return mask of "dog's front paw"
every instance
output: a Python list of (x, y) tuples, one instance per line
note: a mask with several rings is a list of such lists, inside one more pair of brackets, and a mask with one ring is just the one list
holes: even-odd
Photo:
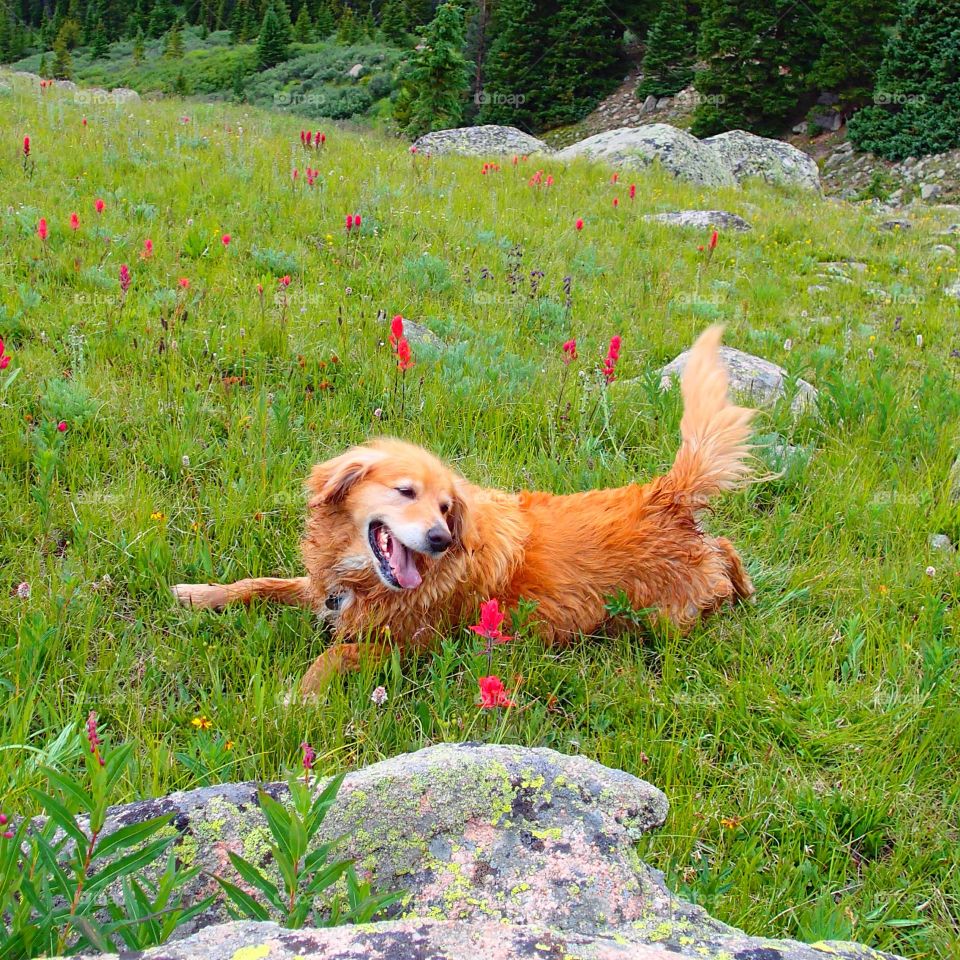
[(227, 592), (222, 586), (211, 584), (179, 584), (171, 587), (171, 591), (175, 598), (184, 606), (205, 609), (219, 609), (225, 605), (228, 599)]

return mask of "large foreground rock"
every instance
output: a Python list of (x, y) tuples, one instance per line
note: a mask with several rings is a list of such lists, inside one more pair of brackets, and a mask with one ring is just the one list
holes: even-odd
[[(731, 390), (751, 402), (769, 406), (790, 392), (792, 409), (798, 413), (816, 405), (817, 391), (811, 384), (800, 378), (793, 380), (785, 369), (770, 361), (728, 346), (720, 346), (720, 355), (728, 371)], [(661, 389), (670, 389), (675, 379), (679, 380), (689, 358), (691, 350), (686, 350), (661, 369)]]
[(508, 154), (524, 155), (551, 152), (551, 148), (544, 142), (514, 127), (495, 125), (448, 129), (429, 133), (416, 140), (414, 145), (419, 152), (428, 152), (434, 155), (450, 154), (486, 156)]
[(781, 186), (794, 186), (817, 192), (822, 190), (819, 169), (815, 161), (809, 156), (789, 143), (759, 136), (740, 130), (735, 130), (701, 140), (702, 144), (713, 150), (739, 184), (750, 178), (759, 178)]
[(746, 232), (752, 229), (751, 225), (740, 216), (726, 211), (716, 210), (685, 210), (646, 215), (642, 219), (649, 221), (658, 222), (671, 226), (707, 230), (711, 228), (741, 232)]
[(607, 161), (616, 166), (631, 168), (641, 168), (657, 162), (680, 179), (708, 186), (731, 186), (735, 184), (734, 177), (724, 164), (718, 153), (685, 131), (666, 124), (651, 124), (638, 127), (625, 127), (601, 133), (574, 144), (555, 154), (556, 159), (570, 160), (582, 157)]
[[(287, 931), (270, 923), (226, 922), (222, 902), (201, 919), (206, 928), (143, 955), (165, 960), (267, 960), (271, 958), (483, 960), (498, 958), (676, 960), (677, 955), (718, 960), (861, 960), (882, 955), (846, 944), (807, 945), (748, 937), (671, 894), (660, 875), (637, 858), (635, 840), (665, 822), (668, 801), (658, 789), (630, 774), (546, 749), (447, 743), (388, 760), (349, 774), (324, 826), (323, 839), (345, 836), (342, 848), (381, 891), (402, 888), (407, 894), (380, 923), (334, 929)], [(256, 798), (256, 783), (241, 783), (178, 793), (113, 809), (107, 831), (168, 812), (181, 835), (175, 847), (181, 861), (236, 880), (226, 854), (237, 851), (269, 871), (268, 834)], [(214, 881), (201, 875), (189, 896), (218, 892)], [(286, 785), (269, 784), (267, 791), (283, 800)]]

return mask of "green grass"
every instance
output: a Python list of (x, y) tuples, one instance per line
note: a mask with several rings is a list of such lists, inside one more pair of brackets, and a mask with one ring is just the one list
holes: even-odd
[[(557, 180), (547, 193), (526, 186), (534, 163), (481, 176), (481, 160), (412, 158), (401, 144), (329, 129), (323, 155), (301, 153), (298, 122), (278, 115), (218, 106), (166, 103), (89, 108), (51, 91), (0, 99), (0, 332), (19, 376), (0, 398), (0, 687), (0, 782), (5, 810), (28, 812), (35, 751), (94, 708), (114, 735), (138, 746), (126, 797), (158, 794), (212, 779), (277, 778), (308, 738), (328, 771), (352, 767), (447, 739), (490, 738), (579, 752), (650, 779), (671, 797), (669, 822), (639, 849), (684, 894), (752, 934), (853, 938), (913, 957), (955, 957), (960, 915), (960, 741), (957, 560), (927, 548), (931, 532), (960, 538), (960, 520), (946, 489), (960, 425), (957, 304), (941, 293), (957, 269), (929, 252), (948, 219), (930, 212), (908, 233), (884, 233), (863, 210), (760, 187), (705, 191), (652, 172), (611, 184), (605, 167), (543, 165)], [(326, 639), (306, 612), (260, 606), (211, 615), (174, 606), (169, 583), (297, 571), (308, 466), (372, 434), (387, 432), (427, 444), (479, 483), (567, 492), (646, 478), (668, 466), (678, 442), (679, 398), (658, 392), (655, 372), (711, 321), (726, 322), (728, 343), (774, 359), (820, 388), (820, 416), (794, 420), (785, 401), (760, 418), (760, 435), (806, 449), (776, 478), (721, 501), (706, 523), (738, 544), (758, 585), (757, 604), (722, 613), (685, 638), (642, 635), (551, 650), (529, 636), (497, 650), (497, 672), (520, 682), (517, 709), (493, 722), (475, 706), (482, 661), (468, 632), (454, 632), (435, 652), (342, 678), (321, 705), (286, 704), (287, 695)], [(724, 234), (707, 270), (697, 249), (706, 237), (642, 222), (641, 213), (699, 206), (737, 211), (755, 225), (749, 235)], [(381, 310), (428, 324), (445, 346), (416, 348), (402, 412)], [(598, 408), (594, 373), (611, 334), (624, 334), (620, 380)], [(573, 334), (582, 360), (566, 387), (569, 416), (556, 420), (562, 341)], [(821, 262), (847, 258), (868, 264), (849, 284), (817, 280)], [(311, 163), (321, 172), (313, 190), (289, 174)], [(362, 235), (346, 237), (344, 214), (363, 213)], [(287, 307), (276, 304), (277, 276), (291, 274)], [(133, 285), (121, 304), (119, 265), (129, 264)], [(24, 133), (34, 141), (30, 165), (18, 159)], [(390, 700), (378, 710), (369, 695), (382, 682)], [(530, 271), (544, 271), (537, 297), (530, 297)], [(41, 215), (51, 228), (45, 245), (35, 231)], [(13, 595), (19, 581), (30, 582), (29, 600)], [(570, 276), (572, 309), (564, 307), (564, 278)]]

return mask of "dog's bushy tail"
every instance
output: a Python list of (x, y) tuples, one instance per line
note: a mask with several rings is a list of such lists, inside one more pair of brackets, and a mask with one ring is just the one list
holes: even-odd
[(722, 492), (737, 489), (749, 483), (753, 478), (751, 447), (749, 443), (750, 424), (757, 410), (733, 405), (728, 394), (728, 374), (718, 354), (723, 328), (717, 325), (706, 330), (694, 344), (681, 378), (681, 388), (684, 410), (680, 426), (682, 442), (672, 468), (665, 478), (669, 486), (695, 509), (705, 506), (710, 498)]

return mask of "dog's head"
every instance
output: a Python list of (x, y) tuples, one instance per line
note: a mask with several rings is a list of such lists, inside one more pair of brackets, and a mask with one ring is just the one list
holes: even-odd
[(349, 525), (348, 562), (373, 570), (382, 583), (392, 590), (416, 589), (422, 583), (424, 570), (461, 546), (468, 512), (463, 493), (465, 482), (433, 455), (415, 445), (385, 438), (351, 449), (337, 458), (315, 466), (307, 485), (312, 493), (309, 508), (325, 510), (333, 521)]

